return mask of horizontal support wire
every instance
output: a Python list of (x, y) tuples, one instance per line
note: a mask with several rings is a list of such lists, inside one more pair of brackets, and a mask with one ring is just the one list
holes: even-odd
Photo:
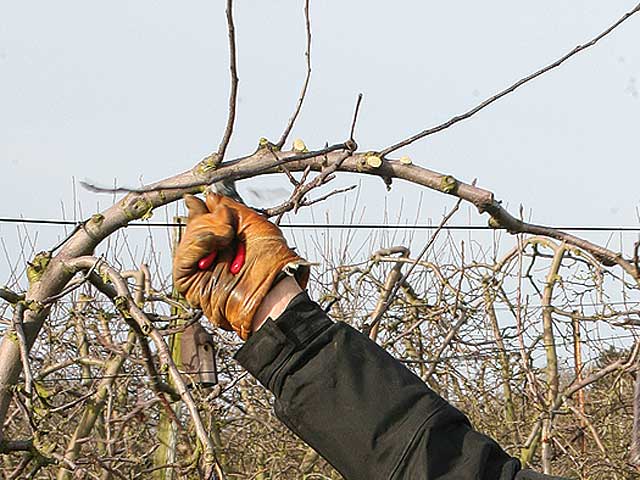
[[(431, 359), (421, 360), (399, 360), (404, 363), (428, 363), (441, 362), (444, 360), (458, 360), (473, 359), (479, 357), (485, 357), (487, 358), (497, 356), (502, 353), (515, 354), (519, 352), (520, 348), (506, 348), (503, 350), (495, 348), (490, 348), (476, 352), (442, 357), (438, 360)], [(146, 378), (150, 376), (145, 372), (131, 372), (129, 373), (119, 373), (114, 375), (68, 376), (49, 378), (40, 378), (37, 382), (44, 383), (57, 383), (69, 381), (98, 380), (108, 378)], [(637, 335), (626, 334), (590, 339), (581, 339), (579, 343), (585, 345), (600, 343), (603, 341), (607, 341), (637, 338)], [(212, 370), (203, 370), (199, 371), (188, 371), (180, 372), (185, 374), (212, 373)], [(563, 342), (554, 342), (554, 346), (562, 346), (573, 345), (573, 341), (569, 341)], [(158, 373), (155, 377), (165, 377), (169, 374), (163, 373)], [(545, 346), (540, 344), (539, 349)]]
[[(282, 228), (299, 229), (397, 229), (432, 230), (437, 229), (438, 225), (418, 224), (381, 224), (327, 223), (323, 224), (305, 223), (285, 223), (278, 225)], [(552, 228), (568, 231), (614, 232), (640, 232), (640, 226), (635, 226), (616, 225), (612, 226), (556, 226)], [(82, 222), (66, 220), (50, 219), (18, 218), (0, 217), (0, 223), (30, 224), (51, 225), (74, 226)], [(486, 225), (446, 225), (441, 228), (447, 230), (459, 230), (463, 231), (478, 230), (505, 230), (502, 228), (496, 228)], [(185, 223), (171, 222), (133, 222), (126, 225), (133, 227), (185, 227)]]

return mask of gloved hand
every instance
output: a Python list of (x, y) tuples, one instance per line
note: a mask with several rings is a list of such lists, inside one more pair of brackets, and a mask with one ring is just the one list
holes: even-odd
[(199, 307), (214, 325), (230, 330), (234, 330), (245, 340), (249, 337), (253, 318), (263, 299), (281, 272), (285, 271), (295, 276), (301, 287), (305, 289), (309, 274), (309, 264), (288, 247), (285, 238), (278, 227), (253, 210), (224, 196), (208, 193), (205, 202), (191, 195), (184, 196), (189, 212), (186, 230), (177, 248), (173, 264), (174, 284), (192, 306)]

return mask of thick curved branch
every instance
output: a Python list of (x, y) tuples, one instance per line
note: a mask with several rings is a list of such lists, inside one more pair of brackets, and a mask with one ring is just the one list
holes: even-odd
[[(399, 160), (383, 160), (370, 153), (354, 153), (344, 159), (351, 146), (346, 142), (313, 152), (276, 152), (269, 148), (259, 148), (254, 154), (229, 162), (218, 168), (211, 165), (209, 158), (201, 161), (188, 171), (145, 187), (141, 193), (133, 192), (126, 195), (114, 205), (86, 221), (67, 241), (49, 262), (39, 278), (31, 284), (25, 300), (30, 307), (25, 313), (24, 325), (27, 347), (31, 347), (51, 306), (41, 303), (46, 299), (59, 293), (74, 274), (64, 266), (64, 260), (91, 254), (101, 241), (130, 222), (150, 215), (154, 209), (180, 199), (186, 193), (197, 193), (206, 185), (225, 179), (238, 180), (265, 174), (281, 173), (284, 164), (289, 171), (321, 171), (328, 165), (339, 163), (338, 171), (378, 176), (384, 180), (400, 179), (457, 197), (475, 205), (481, 213), (488, 213), (491, 217), (490, 224), (497, 228), (504, 228), (512, 233), (524, 233), (554, 238), (585, 250), (607, 266), (618, 265), (639, 283), (640, 275), (634, 265), (620, 254), (560, 230), (518, 220), (503, 208), (492, 192), (457, 180), (453, 177)], [(16, 344), (3, 338), (0, 349), (0, 406), (0, 426), (4, 420), (11, 397), (11, 388), (16, 383), (20, 370), (20, 352)]]
[[(36, 308), (43, 300), (59, 293), (71, 278), (72, 274), (63, 265), (62, 260), (91, 254), (97, 245), (111, 234), (132, 221), (148, 215), (156, 208), (180, 199), (185, 193), (197, 193), (203, 185), (226, 179), (240, 180), (262, 174), (282, 172), (281, 166), (286, 165), (289, 171), (321, 171), (329, 164), (339, 163), (338, 171), (374, 175), (384, 179), (401, 179), (460, 198), (475, 205), (479, 211), (489, 213), (492, 218), (492, 225), (504, 228), (513, 233), (526, 233), (554, 238), (585, 250), (606, 265), (618, 265), (635, 279), (640, 279), (636, 268), (619, 254), (575, 236), (552, 228), (523, 222), (510, 215), (494, 197), (492, 192), (457, 180), (453, 177), (401, 161), (389, 160), (374, 162), (370, 153), (355, 153), (343, 160), (345, 153), (349, 150), (345, 144), (338, 144), (316, 152), (302, 153), (293, 151), (285, 152), (275, 152), (267, 148), (260, 148), (252, 155), (232, 161), (217, 169), (209, 165), (206, 158), (190, 170), (151, 185), (142, 193), (129, 193), (114, 205), (101, 213), (93, 216), (71, 237), (50, 261), (39, 280), (32, 283), (26, 297), (28, 302), (35, 307), (25, 313), (25, 331), (28, 347), (32, 344), (48, 312), (48, 307)], [(0, 357), (4, 360), (0, 366), (0, 421), (4, 419), (10, 396), (10, 388), (16, 381), (20, 370), (19, 352), (15, 345), (3, 339), (0, 349)]]

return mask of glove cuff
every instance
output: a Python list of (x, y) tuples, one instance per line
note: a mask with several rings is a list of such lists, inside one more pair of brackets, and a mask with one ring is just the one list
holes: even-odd
[(245, 298), (245, 302), (243, 314), (243, 318), (236, 318), (231, 324), (236, 333), (244, 340), (248, 339), (252, 332), (253, 317), (264, 299), (269, 292), (279, 281), (288, 276), (293, 277), (302, 289), (306, 288), (309, 277), (311, 263), (299, 257), (288, 258), (288, 261), (275, 269), (272, 274), (267, 276), (262, 284), (249, 298)]

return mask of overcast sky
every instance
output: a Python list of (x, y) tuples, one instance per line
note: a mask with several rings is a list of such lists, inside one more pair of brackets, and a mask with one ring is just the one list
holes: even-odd
[[(50, 218), (73, 217), (81, 206), (83, 217), (111, 203), (111, 197), (78, 191), (74, 205), (73, 178), (126, 186), (159, 179), (189, 168), (218, 146), (226, 120), (228, 96), (228, 52), (223, 1), (0, 1), (0, 216)], [(311, 149), (346, 139), (357, 92), (365, 94), (356, 136), (362, 149), (375, 150), (460, 113), (596, 35), (634, 6), (634, 0), (513, 2), (371, 1), (356, 2), (311, 0), (313, 74), (307, 100), (292, 138), (302, 137)], [(640, 125), (640, 13), (600, 43), (461, 124), (403, 150), (416, 163), (493, 190), (515, 214), (521, 203), (537, 222), (554, 225), (638, 225)], [(238, 119), (228, 158), (253, 152), (261, 135), (276, 141), (293, 109), (304, 75), (304, 34), (303, 1), (238, 1), (235, 11), (240, 83)], [(372, 222), (383, 221), (380, 205), (414, 220), (420, 188), (397, 182), (388, 194), (381, 180), (361, 183), (359, 207), (367, 207), (363, 218)], [(267, 176), (263, 180), (242, 182), (240, 188), (251, 204), (265, 206), (281, 200), (285, 182)], [(419, 221), (437, 220), (452, 199), (437, 193), (425, 192)], [(11, 251), (18, 239), (15, 225), (0, 224), (0, 234)], [(271, 196), (267, 201), (251, 195), (249, 188), (269, 189)], [(340, 220), (342, 200), (330, 204), (332, 218)], [(6, 261), (0, 268), (0, 284), (7, 278)], [(457, 223), (487, 221), (465, 216)], [(354, 182), (342, 176), (337, 184)], [(325, 206), (314, 212), (320, 218)]]

